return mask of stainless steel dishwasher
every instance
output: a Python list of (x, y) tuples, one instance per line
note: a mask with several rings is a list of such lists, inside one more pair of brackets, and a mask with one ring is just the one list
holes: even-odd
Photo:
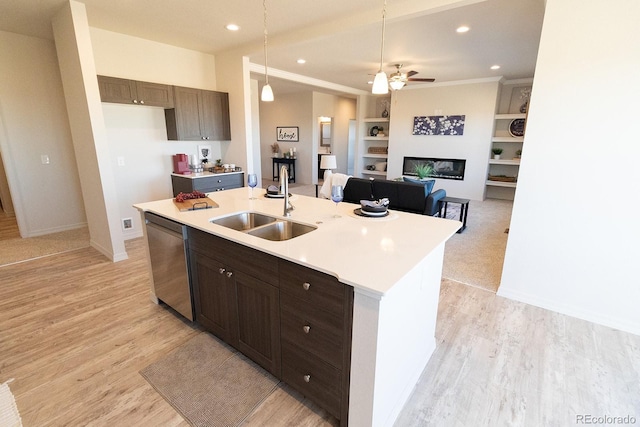
[(192, 299), (188, 268), (189, 268), (187, 241), (187, 227), (183, 225), (152, 213), (145, 212), (145, 218), (152, 273), (153, 286), (156, 297), (190, 320), (194, 320)]

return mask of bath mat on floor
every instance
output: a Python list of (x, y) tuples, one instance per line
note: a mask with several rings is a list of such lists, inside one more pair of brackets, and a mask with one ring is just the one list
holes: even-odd
[(276, 389), (279, 381), (269, 373), (232, 348), (208, 333), (201, 333), (163, 358), (140, 371), (142, 376), (193, 426), (237, 426), (261, 403)]
[(21, 427), (22, 425), (21, 418), (13, 395), (9, 388), (8, 383), (12, 381), (12, 380), (7, 381), (7, 382), (0, 384), (0, 426), (15, 427)]

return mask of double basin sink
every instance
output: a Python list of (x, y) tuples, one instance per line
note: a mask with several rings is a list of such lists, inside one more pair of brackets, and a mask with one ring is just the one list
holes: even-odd
[(251, 235), (273, 241), (285, 241), (303, 235), (316, 229), (317, 227), (277, 217), (255, 212), (243, 212), (233, 215), (211, 220), (211, 223), (219, 225)]

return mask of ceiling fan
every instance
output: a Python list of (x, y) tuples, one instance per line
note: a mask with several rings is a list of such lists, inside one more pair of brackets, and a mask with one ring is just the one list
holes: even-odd
[(413, 76), (419, 73), (416, 71), (409, 71), (405, 73), (401, 71), (403, 64), (393, 64), (396, 68), (396, 72), (390, 74), (388, 81), (389, 81), (389, 86), (394, 90), (400, 90), (408, 82), (433, 82), (436, 80), (433, 78), (413, 78)]

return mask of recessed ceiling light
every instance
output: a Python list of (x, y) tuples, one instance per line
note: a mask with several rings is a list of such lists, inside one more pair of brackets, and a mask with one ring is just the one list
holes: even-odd
[(241, 28), (238, 25), (234, 24), (229, 24), (224, 27), (228, 30), (233, 31), (237, 31)]
[(297, 62), (298, 64), (302, 64), (306, 63), (306, 60), (301, 58), (297, 60)]
[(461, 26), (456, 29), (456, 31), (459, 33), (465, 33), (469, 31), (471, 29), (467, 26)]
[(490, 69), (495, 70), (500, 69), (500, 66), (498, 65), (494, 65), (490, 67)]

